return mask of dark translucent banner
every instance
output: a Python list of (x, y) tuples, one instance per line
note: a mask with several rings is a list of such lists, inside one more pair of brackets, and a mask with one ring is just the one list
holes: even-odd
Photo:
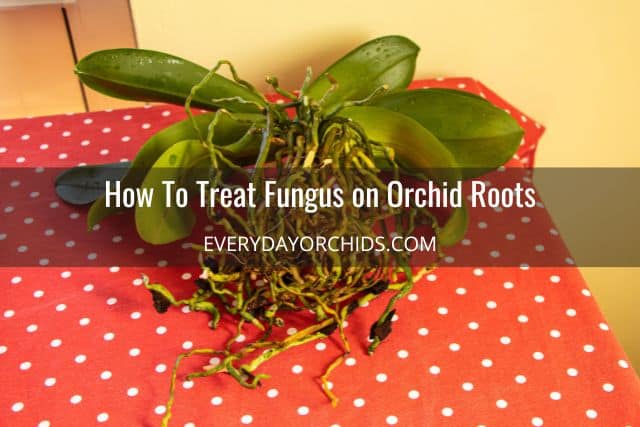
[[(56, 177), (66, 170), (53, 168), (0, 168), (0, 267), (45, 266), (134, 266), (195, 265), (201, 251), (205, 257), (227, 253), (227, 258), (248, 259), (248, 254), (260, 253), (273, 262), (299, 263), (301, 267), (312, 265), (314, 257), (331, 257), (365, 265), (403, 261), (414, 267), (434, 263), (459, 266), (566, 266), (621, 267), (640, 266), (640, 231), (635, 222), (640, 216), (640, 168), (539, 168), (533, 171), (520, 168), (501, 168), (477, 178), (457, 181), (457, 177), (476, 175), (478, 171), (429, 170), (396, 172), (391, 169), (375, 177), (360, 178), (361, 171), (344, 171), (327, 165), (324, 171), (295, 170), (283, 177), (277, 170), (222, 171), (219, 175), (207, 168), (143, 170), (132, 170), (124, 181), (119, 181), (127, 171), (126, 165), (116, 164), (92, 172), (67, 175), (57, 183), (61, 196), (80, 205), (64, 202), (56, 193)], [(433, 219), (441, 230), (454, 214), (467, 219), (467, 231), (455, 245), (443, 246), (435, 236)], [(184, 226), (188, 236), (167, 244), (156, 244)], [(102, 208), (89, 211), (90, 201), (104, 194), (110, 190)], [(255, 174), (275, 179), (267, 186), (257, 178)], [(88, 218), (96, 223), (88, 228)], [(460, 231), (460, 224), (449, 228)], [(143, 193), (153, 187), (153, 194)]]

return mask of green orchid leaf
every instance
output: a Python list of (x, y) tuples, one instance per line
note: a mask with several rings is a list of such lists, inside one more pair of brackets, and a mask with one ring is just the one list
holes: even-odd
[[(199, 83), (209, 73), (206, 68), (179, 57), (164, 53), (150, 50), (125, 48), (96, 51), (81, 59), (74, 70), (82, 82), (96, 91), (115, 98), (140, 101), (163, 102), (183, 105), (193, 86)], [(257, 105), (230, 101), (218, 102), (212, 100), (217, 99), (237, 97), (264, 106), (266, 102), (258, 94), (239, 84), (216, 73), (212, 79), (197, 92), (192, 105), (212, 110), (224, 108), (230, 111), (256, 113), (260, 111)]]
[[(189, 207), (178, 207), (175, 202), (175, 189), (188, 187), (193, 176), (193, 170), (205, 170), (210, 163), (209, 151), (200, 140), (186, 140), (177, 143), (168, 148), (157, 160), (145, 178), (139, 190), (152, 194), (151, 203), (147, 206), (138, 204), (135, 209), (135, 222), (138, 233), (142, 239), (151, 244), (163, 244), (170, 243), (190, 235), (196, 220), (194, 213)], [(175, 183), (173, 187), (174, 193), (170, 201), (167, 197), (167, 191), (163, 181), (171, 181)]]
[(84, 205), (93, 202), (103, 194), (105, 190), (106, 181), (118, 181), (125, 175), (130, 166), (131, 162), (120, 162), (97, 165), (81, 166), (68, 169), (58, 175), (55, 181), (55, 189), (58, 196), (66, 202), (75, 205)]
[(477, 177), (500, 166), (510, 159), (516, 151), (522, 139), (523, 131), (516, 121), (506, 112), (483, 99), (460, 91), (437, 89), (423, 89), (380, 96), (371, 101), (371, 105), (388, 109), (405, 115), (414, 119), (436, 136), (451, 152), (461, 168), (464, 179)]
[[(338, 116), (350, 119), (362, 128), (368, 139), (376, 142), (393, 151), (395, 160), (400, 167), (411, 174), (420, 175), (424, 174), (439, 183), (447, 182), (453, 184), (460, 180), (460, 172), (453, 156), (443, 144), (430, 132), (410, 117), (382, 108), (366, 106), (345, 107), (337, 113)], [(378, 152), (376, 157), (383, 163), (387, 160), (383, 153)]]
[(454, 209), (444, 226), (440, 230), (438, 235), (440, 243), (445, 247), (454, 245), (463, 238), (468, 228), (469, 220), (468, 212), (463, 199), (462, 206)]
[[(215, 113), (205, 113), (194, 117), (196, 129), (189, 118), (176, 123), (158, 132), (148, 139), (136, 155), (130, 169), (121, 181), (121, 189), (128, 188), (136, 188), (140, 186), (150, 168), (165, 151), (175, 144), (183, 140), (194, 139), (206, 136), (207, 128), (213, 119)], [(225, 114), (220, 115), (219, 120), (215, 127), (213, 143), (219, 146), (229, 145), (242, 138), (243, 136), (253, 124), (264, 122), (264, 116), (256, 114), (245, 114), (239, 113), (232, 116)], [(115, 207), (106, 207), (105, 198), (101, 195), (90, 208), (87, 220), (89, 230), (106, 217), (126, 209)]]
[(465, 96), (473, 98), (479, 100), (483, 101), (492, 105), (491, 103), (484, 98), (480, 96), (470, 92), (461, 90), (445, 88), (428, 88), (428, 91), (436, 93), (453, 94), (461, 96)]
[[(346, 101), (358, 101), (366, 98), (386, 84), (390, 92), (406, 88), (412, 80), (414, 74), (417, 55), (419, 51), (419, 47), (409, 39), (401, 36), (385, 36), (370, 41), (356, 48), (325, 70), (307, 89), (303, 94), (316, 101), (320, 101), (324, 97), (322, 108), (327, 114), (331, 114)], [(329, 93), (332, 84), (329, 79), (333, 79), (337, 84), (336, 89)]]

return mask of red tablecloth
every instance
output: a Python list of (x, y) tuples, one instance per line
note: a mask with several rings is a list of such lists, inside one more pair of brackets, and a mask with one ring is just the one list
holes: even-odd
[[(293, 349), (264, 365), (263, 372), (273, 375), (258, 390), (246, 390), (224, 375), (187, 382), (183, 376), (208, 361), (191, 359), (181, 365), (172, 426), (278, 425), (347, 426), (374, 425), (533, 426), (640, 425), (640, 384), (569, 255), (543, 206), (519, 216), (491, 209), (473, 211), (469, 235), (451, 254), (483, 249), (490, 238), (493, 243), (484, 263), (517, 252), (525, 261), (550, 251), (567, 262), (563, 267), (441, 267), (417, 284), (410, 296), (399, 303), (393, 334), (381, 345), (373, 357), (366, 356), (368, 327), (383, 307), (384, 298), (354, 313), (346, 330), (353, 348), (352, 356), (332, 375), (333, 389), (342, 401), (334, 410), (319, 389), (318, 377), (340, 350), (334, 338)], [(149, 135), (184, 116), (180, 107), (156, 107), (0, 121), (0, 195), (0, 257), (19, 257), (21, 267), (0, 267), (0, 367), (0, 425), (15, 426), (159, 425), (165, 407), (171, 370), (177, 353), (197, 347), (218, 348), (233, 334), (234, 322), (225, 317), (217, 331), (207, 329), (207, 315), (170, 310), (165, 316), (155, 313), (139, 276), (144, 273), (185, 295), (193, 291), (192, 279), (200, 273), (196, 268), (168, 266), (141, 267), (107, 266), (99, 261), (108, 251), (129, 251), (130, 256), (152, 256), (155, 250), (139, 241), (127, 216), (107, 219), (95, 233), (84, 232), (86, 210), (57, 201), (50, 179), (13, 179), (10, 167), (49, 168), (130, 159)], [(512, 113), (527, 131), (513, 164), (530, 166), (543, 128), (472, 79), (447, 79), (416, 82), (415, 86), (455, 87), (481, 94)], [(87, 267), (59, 267), (55, 255), (69, 250), (87, 254)], [(292, 319), (283, 334), (302, 326)], [(246, 340), (255, 334), (248, 328)]]

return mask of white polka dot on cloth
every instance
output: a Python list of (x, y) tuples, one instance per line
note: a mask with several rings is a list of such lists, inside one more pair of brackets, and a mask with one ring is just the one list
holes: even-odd
[(535, 427), (540, 427), (544, 425), (544, 422), (542, 418), (538, 417), (533, 417), (531, 420), (531, 425)]
[(420, 392), (416, 390), (410, 390), (408, 393), (408, 397), (413, 400), (418, 399), (420, 396)]
[(393, 415), (388, 415), (385, 420), (387, 425), (396, 425), (398, 422), (398, 417)]

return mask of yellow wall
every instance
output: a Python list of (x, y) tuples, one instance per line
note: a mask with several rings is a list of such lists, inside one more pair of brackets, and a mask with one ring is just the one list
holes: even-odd
[[(78, 81), (71, 72), (74, 61), (60, 8), (48, 5), (11, 9), (0, 9), (0, 58), (4, 58), (0, 67), (0, 118), (18, 117), (59, 113), (70, 111), (80, 111), (84, 109), (83, 101)], [(29, 34), (26, 38), (24, 28), (29, 28)], [(41, 66), (46, 57), (46, 67)], [(50, 52), (57, 52), (52, 56)]]
[[(423, 1), (325, 0), (315, 2), (296, 0), (262, 1), (212, 1), (130, 0), (140, 47), (168, 51), (209, 66), (222, 57), (233, 60), (242, 76), (252, 81), (260, 81), (267, 72), (277, 74), (285, 85), (299, 87), (306, 64), (319, 71), (341, 53), (372, 37), (394, 33), (406, 35), (422, 46), (416, 76), (475, 76), (548, 127), (537, 156), (538, 166), (640, 166), (640, 145), (635, 139), (640, 110), (635, 102), (640, 98), (640, 50), (637, 45), (640, 35), (640, 2), (634, 0), (584, 1), (544, 0), (509, 0)], [(640, 343), (633, 331), (640, 325), (640, 311), (634, 308), (639, 299), (640, 270), (598, 270), (583, 270), (615, 331), (634, 360), (636, 368), (640, 367)], [(558, 224), (561, 231), (572, 226), (567, 222)], [(552, 215), (555, 207), (548, 203)]]
[(45, 4), (37, 6), (3, 7), (0, 0), (0, 56), (3, 60), (0, 70), (0, 119), (16, 117), (46, 115), (82, 111), (87, 107), (92, 111), (110, 108), (122, 108), (138, 104), (113, 98), (88, 90), (83, 94), (77, 78), (73, 72), (74, 56), (68, 32), (70, 32), (77, 57), (82, 57), (96, 50), (117, 47), (135, 47), (135, 38), (128, 0), (76, 0), (64, 4), (66, 23), (61, 4)]

